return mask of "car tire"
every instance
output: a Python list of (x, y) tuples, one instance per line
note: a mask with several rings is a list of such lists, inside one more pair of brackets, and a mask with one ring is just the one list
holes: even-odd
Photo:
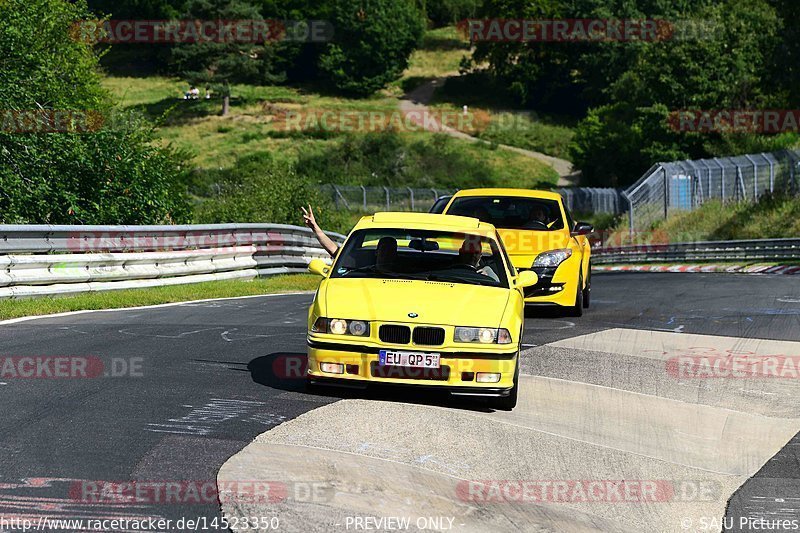
[(519, 379), (519, 360), (518, 358), (513, 382), (513, 386), (509, 395), (504, 397), (499, 397), (492, 400), (491, 405), (495, 410), (510, 411), (516, 407), (518, 399)]
[(589, 264), (587, 281), (586, 286), (583, 291), (583, 308), (587, 310), (590, 306), (591, 288), (591, 261)]
[(584, 291), (581, 287), (583, 286), (583, 281), (582, 276), (579, 279), (578, 288), (576, 291), (576, 298), (574, 306), (568, 308), (567, 316), (580, 317), (583, 315), (584, 303)]

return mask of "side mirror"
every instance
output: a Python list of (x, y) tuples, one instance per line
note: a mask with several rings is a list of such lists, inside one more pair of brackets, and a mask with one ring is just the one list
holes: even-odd
[(591, 224), (583, 222), (576, 222), (575, 226), (571, 234), (572, 236), (587, 235), (594, 232), (594, 228)]
[(322, 259), (317, 258), (312, 260), (309, 264), (308, 267), (309, 272), (324, 277), (328, 275), (330, 268)]
[(523, 288), (532, 286), (538, 284), (538, 276), (535, 272), (528, 270), (520, 271), (516, 279), (516, 286), (519, 288)]

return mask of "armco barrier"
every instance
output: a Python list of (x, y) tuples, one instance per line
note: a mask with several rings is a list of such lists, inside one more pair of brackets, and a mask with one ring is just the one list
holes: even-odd
[(719, 241), (684, 243), (643, 245), (596, 249), (592, 251), (592, 264), (616, 264), (672, 262), (681, 263), (716, 261), (793, 261), (800, 260), (800, 239), (772, 239), (768, 240), (753, 240)]
[[(220, 224), (191, 226), (86, 226), (0, 225), (0, 297), (22, 297), (180, 284), (225, 279), (251, 278), (284, 273), (304, 272), (311, 258), (329, 259), (309, 229), (296, 226), (268, 224)], [(342, 242), (345, 236), (330, 233), (332, 239)]]

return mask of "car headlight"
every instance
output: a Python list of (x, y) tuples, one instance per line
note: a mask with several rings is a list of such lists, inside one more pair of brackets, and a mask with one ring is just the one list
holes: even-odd
[(370, 330), (368, 322), (359, 320), (352, 320), (335, 318), (331, 319), (323, 317), (319, 317), (312, 326), (311, 331), (317, 333), (329, 333), (339, 335), (368, 336)]
[(571, 249), (558, 249), (540, 253), (535, 259), (532, 266), (535, 267), (556, 267), (573, 255)]
[(507, 329), (466, 327), (455, 327), (454, 341), (466, 343), (473, 342), (485, 344), (495, 343), (498, 344), (511, 344), (511, 337), (510, 333)]

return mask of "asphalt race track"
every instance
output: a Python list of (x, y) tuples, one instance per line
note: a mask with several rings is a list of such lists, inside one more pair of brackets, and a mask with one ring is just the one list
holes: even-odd
[[(304, 358), (308, 293), (188, 303), (154, 308), (85, 313), (0, 324), (0, 357), (71, 357), (103, 362), (95, 378), (0, 379), (0, 516), (7, 518), (64, 518), (161, 517), (174, 520), (204, 517), (208, 526), (222, 515), (215, 496), (164, 502), (156, 489), (135, 502), (97, 493), (97, 486), (120, 486), (131, 481), (202, 486), (234, 480), (276, 480), (288, 487), (288, 496), (267, 504), (237, 501), (224, 505), (226, 515), (246, 514), (278, 518), (280, 531), (342, 531), (358, 529), (353, 517), (410, 517), (413, 531), (421, 516), (429, 530), (487, 531), (721, 531), (726, 517), (731, 531), (756, 531), (746, 519), (800, 517), (800, 391), (797, 379), (683, 379), (669, 374), (669, 359), (686, 353), (800, 356), (800, 284), (790, 276), (635, 274), (595, 274), (591, 309), (579, 319), (537, 311), (526, 318), (520, 404), (512, 413), (494, 412), (479, 400), (454, 399), (441, 395), (387, 391), (306, 393), (304, 383), (285, 363)], [(470, 480), (509, 482), (613, 480), (670, 483), (674, 492), (649, 502), (481, 501), (487, 493), (471, 491)], [(318, 485), (336, 489), (318, 498), (301, 496)]]

